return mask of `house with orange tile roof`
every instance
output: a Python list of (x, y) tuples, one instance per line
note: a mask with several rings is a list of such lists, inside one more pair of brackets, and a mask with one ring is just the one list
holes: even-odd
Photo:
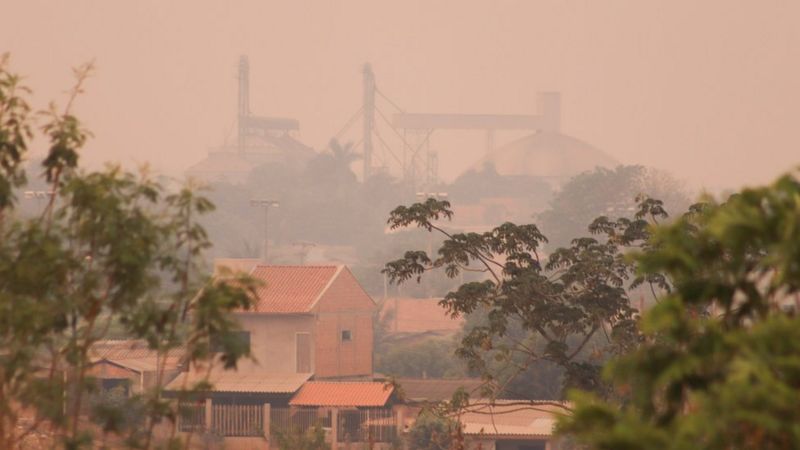
[(290, 266), (257, 265), (250, 270), (250, 275), (264, 284), (257, 290), (256, 302), (250, 310), (235, 313), (243, 331), (243, 338), (249, 341), (252, 359), (239, 364), (239, 372), (266, 371), (276, 373), (312, 373), (316, 379), (340, 379), (369, 378), (372, 374), (373, 328), (374, 301), (364, 290), (347, 267), (342, 265)]
[[(365, 393), (382, 387), (383, 383), (372, 383), (373, 319), (376, 304), (360, 285), (348, 268), (342, 265), (262, 265), (252, 260), (226, 260), (219, 263), (231, 270), (245, 272), (262, 284), (257, 288), (255, 302), (250, 309), (233, 312), (240, 326), (239, 338), (249, 345), (251, 358), (240, 360), (235, 371), (187, 372), (180, 375), (167, 386), (167, 390), (177, 391), (204, 381), (210, 382), (213, 388), (188, 408), (192, 413), (179, 424), (182, 431), (202, 430), (224, 436), (226, 447), (264, 448), (274, 428), (283, 429), (306, 428), (326, 418), (329, 427), (332, 414), (344, 407), (343, 420), (352, 425), (355, 419), (347, 415), (359, 411), (360, 405), (313, 404), (316, 393), (304, 404), (290, 404), (296, 393), (303, 393), (300, 401), (322, 385), (324, 390), (354, 388)], [(380, 413), (370, 412), (368, 420), (378, 420), (378, 413), (384, 422), (394, 417), (391, 409), (383, 408)], [(371, 410), (386, 406), (384, 401)]]
[(396, 395), (395, 387), (389, 383), (370, 381), (341, 381), (329, 382), (311, 381), (304, 384), (290, 401), (290, 411), (308, 411), (322, 419), (319, 423), (328, 424), (330, 432), (329, 439), (332, 449), (347, 448), (350, 443), (371, 443), (373, 448), (387, 448), (398, 438), (406, 409)]

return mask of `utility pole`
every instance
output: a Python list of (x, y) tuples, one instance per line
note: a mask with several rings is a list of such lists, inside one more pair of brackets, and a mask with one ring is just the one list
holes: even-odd
[(264, 236), (263, 243), (262, 260), (264, 263), (268, 263), (268, 212), (270, 207), (274, 207), (276, 208), (280, 206), (280, 203), (278, 201), (269, 199), (254, 199), (250, 201), (251, 206), (256, 207), (262, 207), (264, 210)]
[(238, 103), (237, 126), (238, 124), (237, 148), (240, 155), (245, 154), (246, 142), (246, 137), (248, 133), (248, 121), (250, 113), (249, 102), (249, 62), (247, 56), (240, 56), (238, 75)]
[(363, 70), (363, 136), (362, 140), (363, 150), (363, 182), (366, 182), (372, 174), (372, 164), (373, 148), (372, 137), (375, 120), (375, 78), (372, 70), (370, 64), (365, 64)]

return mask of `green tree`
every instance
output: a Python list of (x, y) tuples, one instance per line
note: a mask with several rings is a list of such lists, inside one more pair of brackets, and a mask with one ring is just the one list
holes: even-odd
[[(87, 420), (88, 394), (96, 390), (96, 382), (89, 375), (91, 347), (116, 327), (130, 337), (144, 340), (160, 355), (159, 380), (170, 352), (183, 345), (188, 350), (188, 365), (221, 363), (230, 368), (248, 351), (232, 344), (213, 355), (209, 346), (212, 338), (238, 329), (229, 311), (249, 307), (256, 286), (246, 277), (235, 276), (213, 281), (201, 271), (202, 253), (211, 246), (197, 218), (213, 209), (213, 204), (187, 187), (169, 193), (144, 171), (135, 175), (113, 166), (98, 172), (83, 172), (78, 165), (80, 150), (90, 136), (70, 110), (92, 68), (89, 64), (76, 70), (77, 82), (63, 110), (52, 107), (34, 117), (26, 99), (29, 92), (8, 69), (8, 56), (0, 58), (0, 449), (17, 449), (28, 435), (46, 429), (60, 446), (71, 449), (92, 447), (96, 432), (117, 437), (131, 447), (148, 449), (154, 445), (154, 429), (164, 423), (169, 431), (164, 444), (174, 448), (180, 445), (175, 426), (177, 402), (164, 398), (162, 384), (128, 400), (94, 405)], [(42, 214), (28, 219), (16, 214), (17, 190), (25, 187), (27, 177), (21, 165), (36, 128), (49, 145), (41, 166), (49, 195)], [(122, 420), (125, 411), (142, 411), (142, 421)], [(33, 415), (33, 422), (20, 422), (22, 414)], [(193, 385), (178, 397), (191, 396)], [(88, 426), (91, 422), (99, 424), (99, 430)]]
[(384, 271), (393, 282), (419, 281), (431, 271), (442, 270), (449, 278), (456, 278), (464, 271), (484, 274), (484, 279), (465, 283), (446, 295), (442, 303), (452, 315), (482, 314), (486, 318), (466, 332), (456, 353), (468, 362), (469, 369), (480, 373), (487, 382), (485, 394), (499, 396), (513, 380), (530, 373), (528, 369), (538, 362), (550, 362), (563, 370), (563, 388), (575, 387), (600, 393), (606, 388), (599, 375), (603, 363), (608, 357), (628, 351), (637, 344), (636, 311), (631, 305), (626, 287), (646, 282), (667, 285), (662, 278), (633, 278), (633, 267), (622, 256), (623, 249), (646, 245), (648, 234), (647, 222), (665, 218), (666, 214), (660, 201), (641, 197), (634, 217), (613, 220), (603, 216), (596, 219), (589, 229), (598, 236), (574, 239), (570, 246), (557, 249), (548, 258), (540, 257), (541, 246), (548, 241), (535, 224), (518, 225), (506, 223), (484, 233), (449, 233), (439, 224), (452, 216), (449, 203), (431, 198), (425, 202), (396, 208), (390, 215), (389, 223), (392, 228), (415, 226), (441, 235), (445, 239), (434, 256), (422, 251), (407, 251), (402, 258), (386, 264)]
[(594, 396), (575, 392), (575, 412), (562, 420), (559, 428), (590, 448), (603, 449), (729, 449), (738, 448), (783, 449), (800, 447), (800, 409), (800, 317), (796, 315), (797, 297), (800, 286), (800, 226), (800, 183), (795, 175), (785, 175), (768, 187), (745, 189), (722, 204), (709, 203), (695, 208), (674, 224), (659, 226), (653, 234), (652, 251), (634, 255), (643, 275), (662, 272), (670, 278), (673, 290), (644, 316), (641, 327), (646, 337), (641, 347), (611, 363), (606, 372), (624, 401), (603, 401)]
[(537, 209), (545, 207), (547, 201), (552, 195), (550, 186), (539, 177), (524, 175), (509, 176), (499, 174), (493, 164), (487, 163), (479, 170), (470, 170), (461, 175), (450, 185), (445, 188), (453, 197), (465, 202), (477, 202), (482, 199), (495, 197), (518, 198), (522, 197), (530, 199), (531, 205)]
[[(562, 393), (564, 382), (564, 371), (563, 367), (551, 361), (542, 359), (533, 361), (526, 361), (524, 354), (511, 355), (512, 365), (504, 358), (495, 359), (494, 351), (489, 351), (483, 357), (485, 364), (484, 371), (492, 374), (495, 384), (498, 388), (495, 394), (498, 398), (520, 400), (558, 400), (563, 398)], [(512, 319), (503, 336), (498, 338), (501, 348), (512, 348), (515, 342), (523, 342), (531, 332), (524, 327), (518, 319)], [(476, 327), (488, 325), (488, 311), (484, 308), (480, 308), (467, 316), (463, 328), (463, 333), (467, 333)]]
[(416, 450), (448, 450), (452, 448), (454, 434), (458, 432), (457, 427), (460, 425), (455, 421), (441, 417), (433, 413), (424, 411), (416, 419), (408, 434), (407, 440), (410, 448)]
[(456, 348), (456, 343), (449, 339), (439, 338), (430, 338), (422, 341), (409, 343), (383, 343), (381, 352), (376, 352), (376, 371), (396, 377), (429, 378), (451, 378), (464, 376), (466, 371), (463, 362), (452, 357)]
[(571, 240), (584, 234), (586, 225), (598, 216), (619, 217), (629, 217), (636, 209), (635, 199), (642, 196), (659, 199), (668, 211), (685, 211), (690, 204), (689, 196), (685, 188), (674, 178), (665, 172), (642, 166), (619, 166), (614, 169), (600, 168), (575, 176), (556, 192), (551, 201), (548, 209), (539, 214), (537, 220), (541, 229), (550, 239), (549, 248), (568, 246)]

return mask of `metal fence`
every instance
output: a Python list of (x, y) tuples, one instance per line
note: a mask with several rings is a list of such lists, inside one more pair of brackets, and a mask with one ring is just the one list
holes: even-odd
[[(179, 428), (181, 432), (208, 431), (219, 436), (264, 436), (264, 404), (212, 404), (210, 429), (206, 427), (205, 403), (184, 403), (180, 405)], [(339, 442), (392, 442), (397, 436), (397, 417), (391, 409), (371, 408), (363, 409), (339, 410), (338, 421), (335, 425)], [(330, 410), (314, 408), (292, 408), (272, 407), (270, 411), (270, 432), (273, 437), (279, 434), (305, 433), (316, 426), (329, 430), (334, 426), (332, 419), (333, 415)]]
[(178, 422), (179, 426), (179, 431), (184, 432), (196, 432), (204, 431), (206, 426), (205, 421), (205, 406), (204, 402), (190, 403), (179, 403), (179, 418)]
[(212, 431), (216, 434), (222, 436), (264, 436), (264, 406), (260, 404), (215, 404), (212, 405)]
[(373, 408), (368, 409), (352, 410), (345, 410), (339, 411), (337, 429), (338, 442), (390, 442), (394, 440), (397, 435), (397, 417), (391, 409)]
[(273, 407), (270, 414), (271, 432), (273, 434), (304, 433), (317, 426), (324, 428), (331, 428), (331, 415), (330, 411), (326, 411), (315, 408), (301, 408), (297, 409), (283, 408), (277, 408)]

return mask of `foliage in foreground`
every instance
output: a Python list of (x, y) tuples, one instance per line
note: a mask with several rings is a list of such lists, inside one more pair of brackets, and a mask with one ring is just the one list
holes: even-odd
[[(196, 223), (199, 216), (212, 210), (214, 205), (188, 187), (169, 193), (144, 172), (138, 175), (113, 167), (95, 173), (79, 170), (79, 151), (90, 136), (70, 110), (92, 66), (75, 70), (78, 81), (63, 111), (52, 108), (35, 116), (27, 101), (30, 92), (8, 68), (8, 56), (0, 57), (0, 449), (18, 448), (26, 437), (45, 429), (58, 444), (70, 449), (93, 447), (99, 434), (131, 448), (180, 447), (175, 425), (178, 413), (175, 401), (164, 398), (161, 386), (132, 397), (99, 403), (90, 401), (89, 395), (99, 388), (90, 374), (92, 346), (115, 328), (132, 338), (143, 340), (160, 355), (159, 381), (169, 354), (182, 346), (189, 365), (211, 364), (213, 357), (209, 344), (214, 337), (226, 335), (237, 327), (228, 312), (250, 306), (254, 287), (250, 279), (232, 276), (232, 282), (211, 282), (198, 267), (203, 251), (210, 247), (205, 231)], [(48, 149), (40, 170), (47, 184), (46, 201), (39, 215), (32, 218), (21, 217), (16, 208), (28, 177), (22, 167), (34, 135), (47, 141)], [(248, 352), (240, 346), (229, 345), (221, 347), (218, 361), (230, 368)], [(188, 397), (194, 389), (208, 386), (188, 386), (178, 397)], [(155, 430), (160, 423), (165, 429), (156, 443)], [(126, 420), (126, 413), (136, 412), (137, 420)]]
[(274, 437), (280, 450), (326, 450), (331, 446), (325, 442), (325, 430), (318, 424), (313, 427), (309, 428), (304, 432), (300, 430), (278, 431), (273, 432)]
[(429, 412), (422, 412), (416, 419), (408, 434), (407, 440), (410, 448), (421, 450), (448, 450), (452, 448), (454, 439), (454, 435), (458, 435), (459, 427), (458, 423), (454, 421)]
[(655, 251), (635, 257), (643, 274), (665, 272), (673, 282), (673, 292), (646, 314), (641, 325), (646, 339), (636, 351), (613, 362), (606, 373), (624, 399), (620, 402), (603, 401), (587, 393), (573, 393), (576, 407), (572, 416), (561, 420), (560, 432), (571, 434), (592, 449), (726, 449), (743, 448), (776, 449), (797, 448), (800, 442), (800, 319), (796, 315), (800, 273), (800, 182), (796, 176), (786, 175), (767, 187), (745, 189), (722, 205), (710, 204), (673, 224), (656, 228), (653, 240)]

